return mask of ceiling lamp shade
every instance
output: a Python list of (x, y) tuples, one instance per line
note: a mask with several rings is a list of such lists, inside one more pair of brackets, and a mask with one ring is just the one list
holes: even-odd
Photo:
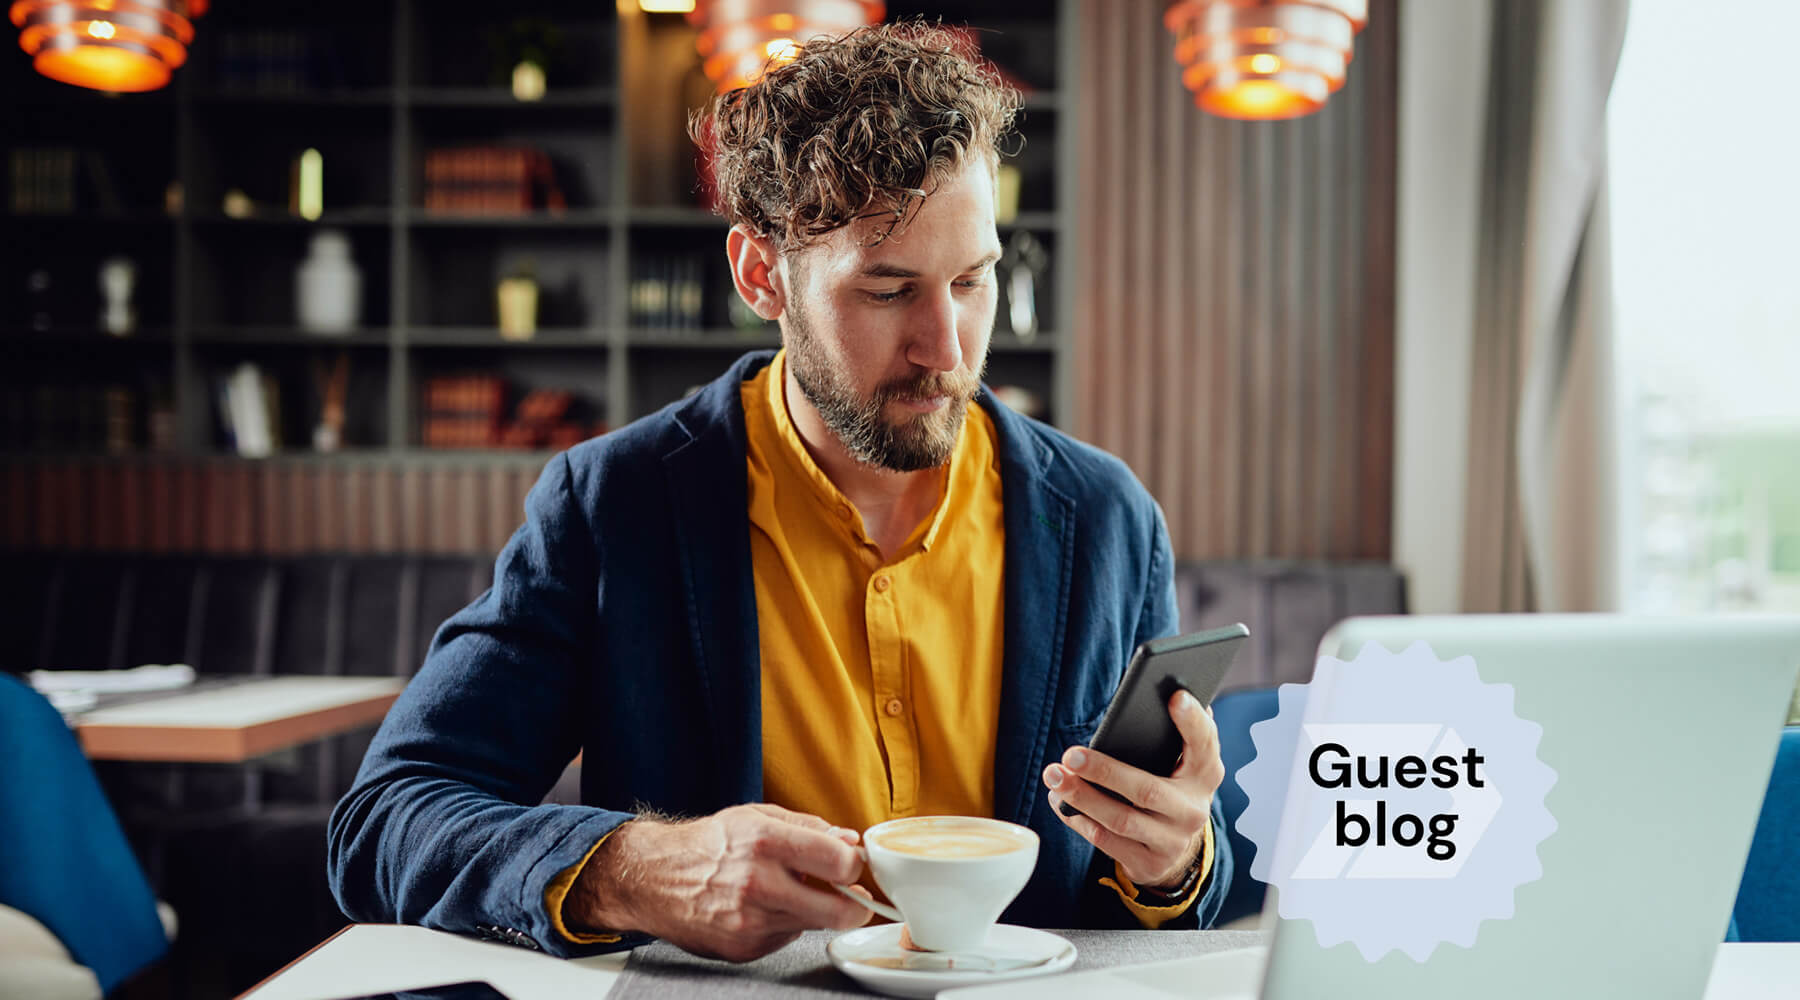
[(184, 64), (193, 35), (192, 19), (204, 13), (208, 0), (15, 0), (10, 9), (11, 22), (20, 29), (20, 46), (33, 60), (34, 68), (46, 77), (77, 86), (112, 92), (152, 91), (167, 85), (174, 70)]
[(886, 5), (878, 0), (710, 0), (698, 3), (687, 19), (700, 31), (697, 42), (706, 75), (722, 94), (753, 82), (769, 66), (791, 61), (805, 41), (823, 35), (835, 37), (883, 20)]
[(1295, 118), (1316, 111), (1345, 83), (1355, 36), (1367, 22), (1368, 0), (1178, 0), (1165, 11), (1165, 24), (1176, 37), (1175, 57), (1183, 69), (1182, 79), (1201, 109), (1223, 117), (1246, 120)]

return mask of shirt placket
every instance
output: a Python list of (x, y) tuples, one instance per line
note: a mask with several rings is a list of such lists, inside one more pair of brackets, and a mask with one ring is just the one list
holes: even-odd
[(875, 570), (865, 587), (865, 616), (872, 672), (875, 717), (887, 755), (891, 811), (896, 815), (908, 815), (916, 809), (918, 786), (918, 752), (913, 721), (913, 710), (907, 686), (898, 599), (902, 584), (892, 567)]

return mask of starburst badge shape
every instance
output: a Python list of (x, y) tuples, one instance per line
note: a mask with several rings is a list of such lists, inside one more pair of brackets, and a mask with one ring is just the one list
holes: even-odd
[(1249, 800), (1237, 828), (1257, 846), (1250, 873), (1276, 889), (1276, 904), (1283, 919), (1310, 921), (1321, 948), (1350, 941), (1370, 963), (1396, 949), (1423, 964), (1442, 942), (1473, 948), (1482, 921), (1512, 917), (1515, 889), (1543, 876), (1537, 848), (1557, 827), (1544, 802), (1557, 774), (1536, 756), (1543, 728), (1516, 715), (1512, 685), (1482, 683), (1472, 656), (1443, 661), (1421, 640), (1397, 654), (1371, 641), (1350, 661), (1321, 656), (1310, 684), (1281, 686), (1278, 714), (1249, 730), (1257, 754), (1236, 775)]

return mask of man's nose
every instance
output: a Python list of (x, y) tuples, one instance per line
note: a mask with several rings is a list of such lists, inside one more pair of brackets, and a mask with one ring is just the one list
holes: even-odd
[(917, 365), (944, 372), (955, 371), (961, 366), (962, 356), (957, 327), (957, 309), (953, 298), (947, 290), (942, 294), (930, 297), (921, 307), (914, 319), (918, 325), (909, 344), (908, 359)]

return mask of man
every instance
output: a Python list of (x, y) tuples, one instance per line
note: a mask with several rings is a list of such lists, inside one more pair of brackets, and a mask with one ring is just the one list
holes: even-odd
[[(748, 356), (693, 398), (552, 459), (526, 503), (527, 520), (498, 558), (493, 589), (443, 625), (420, 672), (390, 713), (330, 826), (330, 883), (349, 916), (478, 932), (570, 956), (663, 938), (697, 953), (747, 961), (782, 946), (807, 928), (854, 928), (869, 914), (825, 884), (858, 880), (857, 830), (898, 815), (986, 814), (1030, 825), (1042, 838), (1036, 874), (1002, 919), (1041, 926), (1198, 926), (1216, 912), (1231, 870), (1215, 791), (1224, 775), (1209, 714), (1181, 693), (1168, 706), (1185, 744), (1175, 775), (1156, 777), (1082, 749), (1138, 643), (1176, 631), (1171, 550), (1159, 509), (1119, 461), (1012, 413), (979, 387), (996, 306), (995, 169), (1018, 99), (936, 29), (901, 24), (808, 44), (794, 62), (721, 99), (696, 128), (712, 145), (736, 290), (757, 314), (780, 323), (785, 351)], [(582, 806), (535, 805), (576, 752), (583, 751)]]

